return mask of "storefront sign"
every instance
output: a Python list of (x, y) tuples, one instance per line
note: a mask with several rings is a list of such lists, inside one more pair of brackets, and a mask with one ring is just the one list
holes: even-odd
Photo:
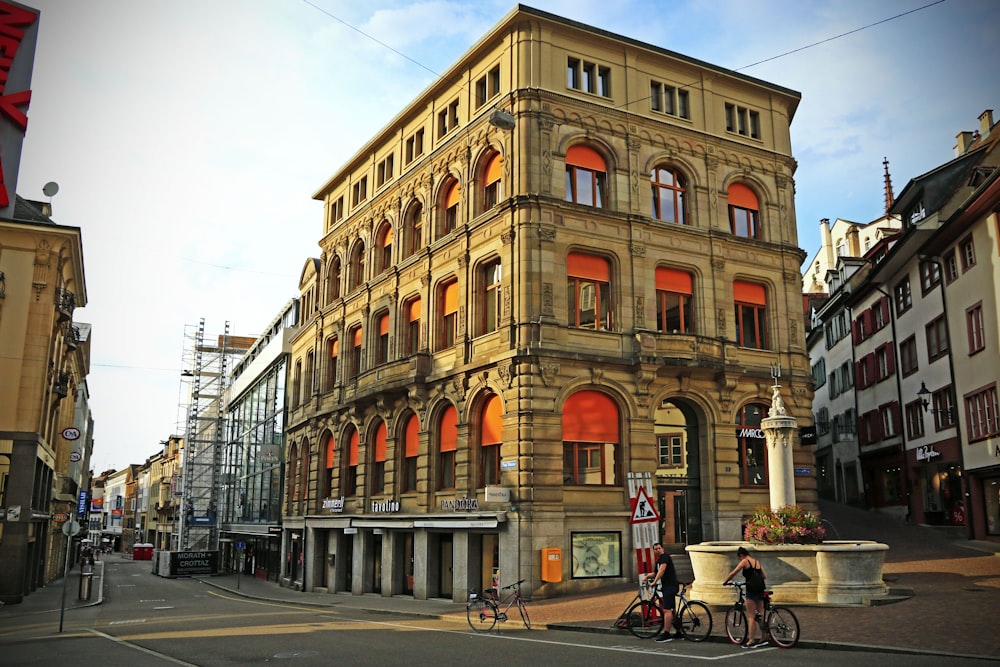
[(345, 499), (343, 496), (338, 499), (330, 498), (324, 499), (322, 503), (322, 507), (333, 512), (343, 512), (345, 503)]
[(931, 446), (921, 446), (916, 449), (916, 459), (919, 461), (931, 461), (932, 459), (941, 455), (941, 453), (937, 451)]
[(509, 488), (498, 486), (486, 486), (484, 498), (485, 502), (510, 502), (511, 493)]
[(192, 551), (188, 552), (177, 552), (171, 553), (171, 575), (178, 576), (185, 576), (199, 574), (216, 574), (218, 570), (218, 551)]
[(87, 513), (87, 495), (88, 495), (86, 490), (81, 490), (79, 494), (77, 510), (78, 515), (83, 515)]
[(762, 429), (758, 428), (743, 428), (736, 431), (736, 433), (738, 438), (753, 438), (764, 439), (764, 435)]
[(471, 498), (466, 497), (450, 500), (441, 500), (441, 509), (444, 511), (453, 511), (457, 512), (462, 511), (479, 511), (478, 498)]
[(383, 501), (371, 501), (371, 513), (392, 513), (399, 512), (400, 508), (400, 503), (395, 500), (387, 500)]

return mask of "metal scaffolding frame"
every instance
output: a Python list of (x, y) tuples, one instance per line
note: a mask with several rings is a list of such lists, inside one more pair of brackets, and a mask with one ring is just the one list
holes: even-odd
[(228, 320), (225, 324), (224, 333), (218, 337), (214, 345), (205, 341), (205, 321), (203, 317), (197, 326), (189, 325), (185, 326), (184, 378), (187, 384), (187, 413), (181, 484), (182, 494), (180, 511), (175, 514), (175, 551), (213, 551), (219, 549), (219, 492), (225, 445), (226, 417), (225, 393), (231, 367), (246, 353), (246, 345), (232, 345)]

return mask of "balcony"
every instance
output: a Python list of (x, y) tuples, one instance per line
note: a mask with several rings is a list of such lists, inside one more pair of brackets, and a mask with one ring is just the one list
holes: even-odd
[(63, 334), (64, 342), (68, 350), (73, 350), (77, 349), (80, 339), (80, 332), (78, 327), (72, 325), (70, 321), (65, 321), (63, 324)]
[(429, 354), (419, 353), (400, 360), (389, 362), (376, 367), (359, 375), (351, 384), (345, 385), (344, 392), (344, 401), (361, 400), (383, 393), (406, 392), (412, 385), (425, 383), (432, 369), (432, 360)]
[(70, 375), (68, 372), (62, 372), (58, 374), (55, 384), (53, 387), (53, 393), (60, 398), (64, 398), (68, 395)]
[(63, 288), (57, 288), (55, 295), (55, 307), (58, 314), (59, 322), (71, 321), (73, 316), (73, 312), (75, 308), (75, 297), (73, 293)]

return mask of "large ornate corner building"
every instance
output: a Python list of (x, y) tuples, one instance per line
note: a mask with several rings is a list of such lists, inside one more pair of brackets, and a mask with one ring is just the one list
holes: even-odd
[[(603, 579), (635, 576), (629, 483), (634, 474), (651, 473), (659, 519), (656, 532), (669, 546), (740, 537), (742, 517), (768, 500), (767, 454), (759, 423), (769, 410), (773, 365), (779, 364), (789, 415), (811, 423), (812, 380), (804, 343), (801, 265), (806, 256), (797, 246), (789, 126), (801, 96), (794, 91), (520, 5), (359, 151), (314, 196), (325, 203), (320, 258), (307, 261), (301, 276), (302, 325), (292, 340), (283, 525), (283, 583), (311, 590), (465, 599), (468, 590), (488, 586), (497, 569), (503, 584), (523, 579), (534, 596), (557, 595)], [(794, 441), (797, 502), (815, 507), (812, 452)]]

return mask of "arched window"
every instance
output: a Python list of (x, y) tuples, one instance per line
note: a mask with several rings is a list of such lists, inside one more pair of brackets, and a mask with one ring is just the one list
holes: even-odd
[(570, 396), (564, 404), (562, 422), (564, 457), (564, 485), (619, 485), (621, 476), (619, 454), (619, 414), (617, 405), (609, 396), (592, 390), (581, 390)]
[(733, 183), (728, 190), (728, 206), (732, 233), (737, 236), (756, 239), (760, 239), (759, 214), (759, 203), (756, 195), (748, 186), (738, 183)]
[(662, 267), (656, 267), (657, 330), (666, 333), (695, 333), (692, 298), (693, 292), (691, 274), (677, 269)]
[(478, 304), (479, 318), (477, 334), (481, 335), (495, 331), (499, 328), (499, 322), (502, 310), (501, 305), (501, 296), (502, 265), (499, 259), (489, 261), (482, 266), (479, 276), (480, 282)]
[(333, 496), (336, 446), (336, 440), (332, 434), (327, 431), (325, 439), (325, 444), (324, 448), (325, 454), (323, 496), (328, 497)]
[(763, 285), (742, 281), (734, 281), (735, 326), (736, 332), (736, 340), (739, 346), (758, 349), (768, 349), (767, 310), (766, 291)]
[(330, 264), (327, 279), (327, 303), (331, 303), (341, 297), (341, 291), (342, 269), (339, 257), (334, 257)]
[(489, 485), (495, 485), (500, 483), (500, 455), (502, 439), (502, 406), (499, 397), (495, 395), (491, 395), (484, 404), (481, 412), (480, 421), (480, 488)]
[(345, 474), (342, 486), (342, 491), (344, 495), (349, 497), (357, 495), (358, 468), (359, 452), (360, 447), (358, 430), (351, 426), (347, 435), (347, 457)]
[(327, 344), (328, 356), (327, 367), (328, 365), (326, 390), (332, 390), (336, 385), (337, 381), (337, 377), (339, 350), (339, 339), (336, 337), (329, 339)]
[(500, 154), (496, 153), (489, 159), (484, 170), (483, 183), (483, 210), (486, 211), (496, 206), (503, 197), (502, 180), (503, 162)]
[(602, 208), (606, 200), (607, 170), (606, 164), (602, 156), (592, 148), (582, 145), (575, 145), (568, 150), (565, 158), (566, 170), (566, 201)]
[(652, 214), (654, 218), (667, 222), (686, 224), (685, 206), (686, 202), (686, 185), (683, 176), (675, 169), (668, 167), (656, 167), (653, 171), (651, 177), (652, 201)]
[(315, 390), (314, 383), (315, 355), (313, 350), (308, 350), (306, 357), (306, 362), (304, 370), (303, 385), (303, 394), (304, 400), (308, 401), (313, 395)]
[(378, 331), (378, 336), (376, 348), (375, 363), (379, 365), (389, 362), (389, 332), (390, 320), (388, 312), (378, 315), (377, 321)]
[(392, 267), (392, 253), (393, 231), (392, 225), (388, 221), (384, 221), (377, 236), (376, 248), (378, 249), (378, 265), (376, 268), (379, 273), (386, 271)]
[(420, 203), (415, 203), (408, 209), (405, 220), (405, 225), (404, 254), (403, 258), (409, 257), (418, 251), (423, 247), (423, 207)]
[(598, 256), (580, 253), (570, 253), (567, 257), (569, 326), (588, 328), (598, 330), (611, 330), (613, 325), (612, 316), (610, 266), (608, 260)]
[(365, 281), (365, 247), (364, 242), (358, 241), (355, 245), (351, 254), (350, 271), (350, 279), (349, 290), (352, 290), (360, 286)]
[(458, 331), (458, 283), (456, 278), (443, 283), (439, 289), (439, 297), (440, 329), (438, 341), (439, 345), (438, 349), (445, 349), (453, 346), (457, 343)]
[(406, 316), (404, 337), (405, 345), (405, 355), (411, 355), (416, 354), (420, 348), (420, 330), (421, 308), (421, 299), (417, 297), (405, 303), (404, 310)]
[(374, 444), (373, 463), (371, 479), (371, 491), (374, 496), (385, 492), (387, 440), (387, 429), (384, 421), (379, 421), (374, 436)]
[(411, 414), (406, 421), (403, 435), (404, 443), (403, 447), (402, 476), (400, 491), (404, 493), (417, 492), (417, 464), (419, 448), (419, 433), (420, 429), (419, 420), (415, 414)]
[(308, 485), (310, 470), (310, 446), (308, 440), (304, 440), (300, 446), (299, 454), (300, 458), (299, 460), (300, 490), (301, 488), (300, 497), (304, 502), (308, 497)]
[(439, 445), (437, 490), (455, 489), (456, 479), (456, 456), (458, 439), (457, 426), (458, 419), (457, 410), (453, 405), (449, 405), (441, 415), (438, 428)]
[(359, 326), (351, 330), (349, 337), (352, 345), (349, 372), (350, 379), (354, 379), (360, 374), (362, 363), (362, 354), (363, 332), (363, 328)]
[(761, 421), (768, 406), (761, 404), (748, 404), (738, 411), (736, 424), (740, 466), (740, 486), (760, 487), (767, 485), (767, 475), (766, 442), (761, 427)]
[(296, 503), (299, 498), (299, 490), (297, 486), (298, 478), (299, 448), (297, 443), (293, 443), (289, 448), (286, 481), (286, 495), (289, 501), (289, 513), (293, 513), (292, 503)]
[(440, 232), (440, 236), (444, 236), (455, 230), (458, 224), (458, 217), (459, 205), (461, 197), (461, 190), (457, 180), (452, 179), (450, 183), (444, 190), (445, 194), (442, 201), (443, 214), (441, 219)]

